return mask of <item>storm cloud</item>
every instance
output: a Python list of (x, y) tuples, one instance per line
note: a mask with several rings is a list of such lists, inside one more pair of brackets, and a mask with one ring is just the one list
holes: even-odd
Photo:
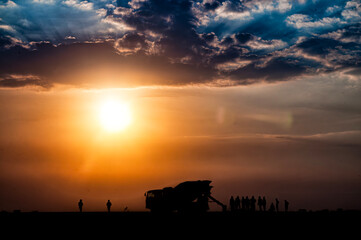
[(223, 0), (181, 0), (83, 1), (77, 0), (55, 1), (8, 1), (0, 1), (0, 87), (22, 87), (28, 85), (35, 85), (45, 88), (58, 84), (92, 87), (117, 86), (211, 84), (241, 85), (262, 82), (288, 81), (301, 76), (340, 71), (354, 74), (360, 72), (361, 48), (360, 30), (361, 4), (357, 1), (301, 1), (279, 0), (268, 1), (258, 0), (239, 1)]

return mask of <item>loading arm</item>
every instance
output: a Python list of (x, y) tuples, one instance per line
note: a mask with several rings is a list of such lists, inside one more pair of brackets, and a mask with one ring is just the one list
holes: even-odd
[(225, 205), (219, 201), (215, 199), (215, 198), (210, 195), (208, 196), (209, 198), (210, 199), (214, 202), (221, 206), (222, 207), (222, 211), (225, 212), (226, 212), (227, 207), (225, 206), (227, 205)]

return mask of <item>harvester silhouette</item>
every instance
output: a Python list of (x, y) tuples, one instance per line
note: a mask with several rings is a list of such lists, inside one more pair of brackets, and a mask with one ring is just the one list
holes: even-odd
[(211, 191), (212, 186), (210, 186), (211, 181), (207, 180), (189, 181), (183, 182), (179, 184), (175, 187), (166, 187), (162, 189), (152, 190), (145, 192), (146, 200), (146, 208), (151, 210), (151, 212), (174, 212), (172, 211), (192, 213), (199, 212), (205, 212), (209, 209), (208, 202), (214, 202), (221, 206), (223, 211), (226, 211), (226, 206), (211, 196)]

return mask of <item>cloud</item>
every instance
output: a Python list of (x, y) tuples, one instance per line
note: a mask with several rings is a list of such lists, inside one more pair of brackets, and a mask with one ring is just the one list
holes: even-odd
[(134, 28), (127, 25), (127, 24), (120, 20), (111, 16), (107, 16), (101, 19), (101, 23), (105, 23), (105, 28), (101, 31), (105, 33), (121, 32), (125, 32), (134, 30)]
[(307, 15), (303, 14), (294, 14), (292, 15), (287, 17), (286, 22), (288, 24), (298, 29), (305, 28), (314, 28), (329, 27), (333, 27), (334, 25), (344, 23), (340, 18), (335, 18), (325, 17), (321, 19), (315, 21), (313, 18)]
[(68, 35), (70, 36), (66, 36), (64, 39), (70, 40), (74, 40), (77, 38), (73, 36)]
[[(149, 85), (181, 85), (195, 83), (209, 82), (216, 76), (215, 70), (210, 67), (186, 64), (181, 62), (171, 62), (165, 57), (154, 55), (150, 55), (145, 51), (140, 51), (148, 47), (144, 36), (136, 34), (133, 35), (129, 34), (115, 42), (113, 41), (64, 44), (57, 46), (45, 42), (39, 43), (33, 43), (29, 49), (19, 46), (9, 48), (2, 51), (0, 57), (0, 77), (4, 78), (9, 83), (9, 75), (30, 75), (35, 76), (42, 80), (50, 82), (54, 84), (62, 84), (79, 86), (84, 87), (139, 86), (144, 84)], [(118, 53), (123, 50), (122, 54)]]
[(351, 34), (349, 38), (355, 40), (353, 41), (340, 40), (338, 35), (347, 33), (343, 31), (334, 32), (323, 37), (314, 37), (306, 39), (298, 44), (297, 43), (297, 48), (301, 49), (305, 53), (311, 56), (317, 57), (317, 56), (327, 61), (328, 68), (330, 67), (334, 70), (351, 67), (360, 67), (359, 62), (361, 58), (361, 51), (355, 51), (359, 46), (358, 39), (353, 39)]
[(0, 36), (0, 50), (3, 49), (8, 49), (17, 46), (23, 46), (21, 47), (26, 48), (29, 46), (25, 44), (21, 41), (21, 40), (14, 37), (8, 36), (10, 35), (6, 35), (4, 36)]
[(239, 22), (246, 21), (254, 19), (258, 15), (270, 12), (275, 12), (284, 13), (292, 9), (292, 1), (286, 0), (273, 0), (269, 1), (263, 0), (237, 1), (232, 0), (220, 1), (219, 0), (209, 1), (207, 0), (202, 3), (201, 7), (203, 11), (202, 11), (206, 16), (214, 21), (218, 21), (229, 20)]
[(34, 3), (47, 4), (55, 4), (55, 0), (33, 0)]
[(220, 12), (227, 12), (231, 13), (242, 12), (248, 11), (249, 14), (269, 12), (272, 11), (277, 11), (283, 13), (291, 9), (292, 9), (292, 1), (286, 0), (261, 0), (241, 1), (237, 1), (227, 0), (225, 1), (215, 1), (211, 2), (207, 1), (204, 2), (204, 7), (209, 10), (222, 9)]
[[(360, 66), (360, 24), (356, 21), (360, 11), (360, 5), (357, 1), (337, 2), (314, 1), (258, 0), (237, 1), (229, 0), (172, 0), (94, 1), (65, 0), (61, 1), (29, 1), (15, 4), (22, 7), (12, 7), (12, 1), (6, 1), (7, 14), (2, 14), (5, 10), (0, 8), (1, 17), (0, 22), (0, 59), (3, 65), (0, 69), (0, 73), (3, 79), (12, 74), (36, 76), (40, 79), (56, 83), (98, 86), (105, 82), (96, 84), (94, 70), (108, 73), (107, 85), (123, 86), (127, 80), (127, 86), (160, 84), (175, 85), (183, 84), (218, 83), (231, 85), (292, 80), (303, 76), (332, 71), (346, 71), (350, 73), (357, 73)], [(170, 69), (184, 76), (170, 74)], [(74, 56), (69, 59), (70, 49)], [(66, 75), (60, 80), (61, 73)], [(132, 69), (138, 73), (130, 73)]]
[(335, 6), (331, 6), (326, 9), (326, 13), (328, 14), (332, 14), (341, 10), (342, 8), (340, 6), (334, 5)]
[(345, 6), (345, 8), (342, 12), (341, 14), (345, 19), (355, 21), (359, 21), (361, 18), (361, 3), (358, 1), (348, 1)]
[(66, 0), (62, 2), (64, 3), (62, 4), (64, 4), (68, 6), (76, 8), (82, 10), (86, 11), (93, 10), (93, 3), (91, 2), (86, 1), (70, 0)]
[(0, 5), (0, 9), (14, 8), (18, 6), (16, 3), (10, 0), (8, 0), (4, 5)]
[(148, 51), (149, 47), (149, 43), (147, 41), (145, 36), (141, 34), (137, 33), (128, 33), (123, 36), (123, 37), (118, 39), (115, 43), (115, 49), (122, 54), (126, 55), (128, 54), (132, 54), (141, 51)]
[(225, 18), (231, 20), (235, 20), (235, 19), (239, 20), (243, 20), (252, 18), (251, 13), (248, 9), (239, 2), (237, 3), (234, 1), (224, 1), (220, 7), (216, 8), (214, 12), (214, 19), (217, 20), (221, 18)]
[(0, 25), (0, 30), (4, 30), (8, 32), (16, 32), (16, 31), (12, 26), (8, 25)]
[(319, 37), (330, 38), (343, 43), (349, 43), (353, 42), (356, 43), (361, 44), (361, 24), (354, 24), (356, 25), (351, 25), (347, 27), (331, 32), (326, 33), (322, 35)]
[(29, 86), (36, 86), (47, 89), (53, 86), (50, 82), (39, 79), (39, 77), (30, 75), (11, 75), (6, 78), (0, 79), (0, 88), (15, 88)]
[(51, 2), (43, 2), (24, 1), (20, 3), (15, 7), (5, 9), (0, 7), (0, 13), (2, 20), (0, 20), (0, 25), (8, 25), (14, 30), (10, 35), (27, 42), (38, 41), (51, 41), (56, 44), (63, 42), (66, 36), (74, 36), (80, 41), (87, 41), (95, 39), (108, 38), (117, 34), (124, 34), (125, 31), (129, 30), (125, 25), (121, 26), (112, 22), (109, 14), (112, 10), (105, 9), (106, 2), (97, 2), (69, 0), (67, 1), (56, 1), (52, 4), (47, 4)]
[(219, 1), (218, 1), (207, 0), (203, 1), (203, 6), (206, 11), (212, 11), (218, 8), (221, 4)]
[(290, 78), (301, 75), (306, 72), (308, 66), (298, 63), (296, 59), (282, 58), (273, 58), (273, 59), (264, 64), (260, 66), (255, 63), (248, 64), (247, 66), (240, 68), (229, 73), (229, 77), (230, 77), (239, 84), (250, 84), (255, 82), (264, 81), (272, 82), (290, 79)]
[(281, 40), (276, 39), (270, 40), (264, 40), (259, 37), (251, 41), (248, 41), (246, 45), (253, 49), (258, 50), (266, 50), (264, 49), (274, 50), (283, 48), (287, 46), (287, 43)]
[(330, 132), (310, 135), (302, 136), (278, 136), (278, 138), (287, 139), (295, 141), (299, 141), (318, 144), (322, 143), (325, 144), (331, 144), (346, 147), (353, 147), (360, 148), (361, 146), (361, 131), (356, 130), (354, 131)]

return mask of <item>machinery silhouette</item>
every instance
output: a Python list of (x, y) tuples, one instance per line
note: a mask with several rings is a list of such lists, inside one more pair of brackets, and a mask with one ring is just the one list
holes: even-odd
[(198, 212), (205, 212), (209, 209), (208, 202), (214, 202), (221, 206), (223, 211), (226, 211), (226, 206), (211, 196), (211, 191), (212, 186), (210, 186), (211, 181), (207, 180), (200, 180), (196, 181), (189, 181), (183, 182), (179, 184), (175, 187), (166, 187), (162, 189), (152, 190), (145, 192), (146, 200), (146, 208), (151, 210), (151, 212), (174, 212), (172, 211), (193, 213)]

